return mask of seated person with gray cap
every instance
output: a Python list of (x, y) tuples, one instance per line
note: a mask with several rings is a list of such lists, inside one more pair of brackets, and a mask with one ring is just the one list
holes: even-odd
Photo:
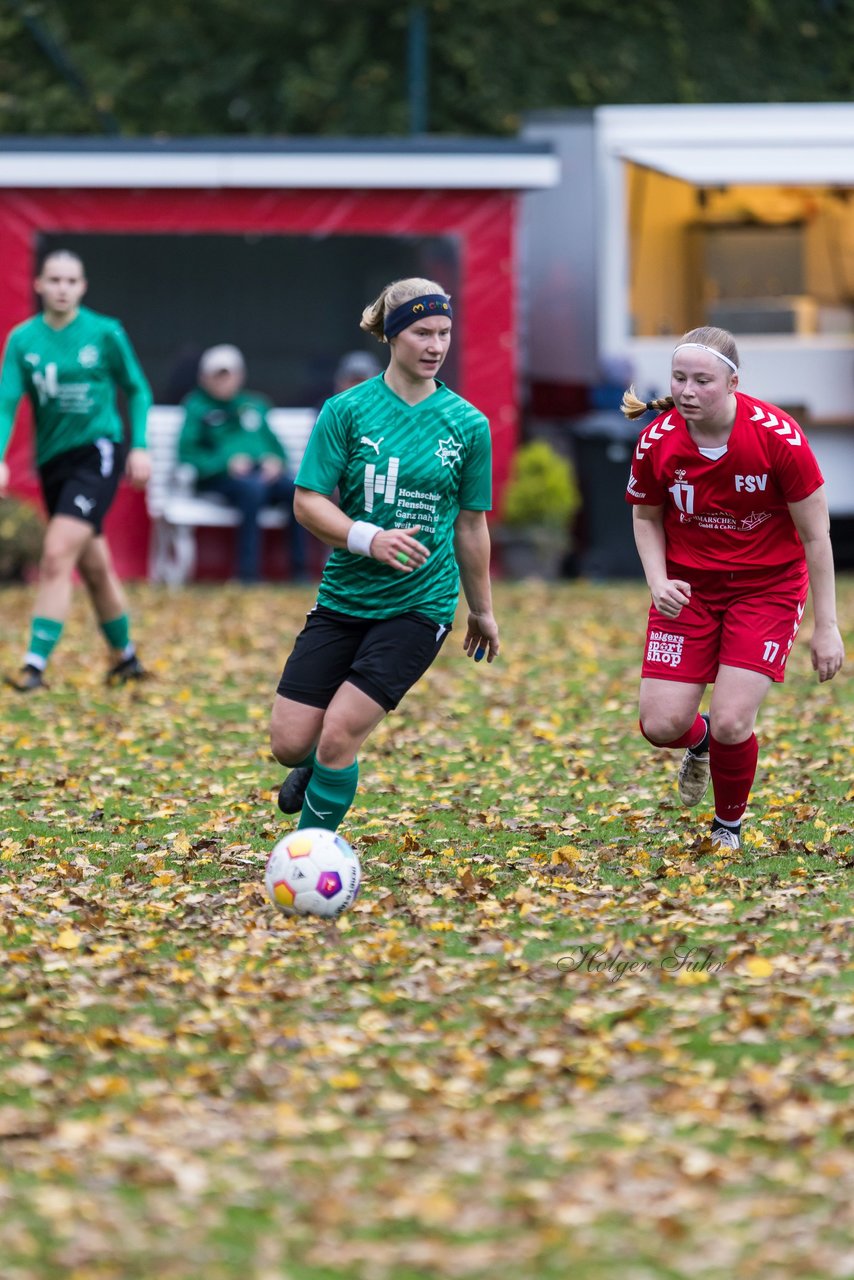
[(198, 493), (220, 493), (238, 510), (242, 518), (237, 537), (237, 578), (244, 584), (256, 583), (260, 578), (261, 538), (257, 515), (264, 506), (281, 506), (288, 509), (292, 580), (300, 582), (308, 581), (305, 531), (293, 517), (294, 484), (287, 472), (285, 450), (267, 421), (270, 399), (258, 393), (243, 390), (246, 374), (244, 357), (235, 345), (223, 344), (206, 349), (199, 362), (198, 387), (182, 400), (185, 416), (178, 447), (178, 460), (196, 468)]
[(360, 350), (354, 350), (343, 355), (338, 362), (334, 375), (333, 395), (349, 389), (377, 375), (383, 371), (383, 367), (375, 356), (371, 352)]

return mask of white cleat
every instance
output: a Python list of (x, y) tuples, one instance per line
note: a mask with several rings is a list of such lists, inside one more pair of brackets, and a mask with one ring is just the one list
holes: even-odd
[(726, 849), (735, 850), (739, 850), (741, 846), (740, 837), (736, 832), (725, 828), (716, 828), (711, 831), (710, 838), (712, 844), (721, 850)]
[(678, 792), (683, 805), (687, 807), (696, 806), (703, 798), (708, 788), (710, 777), (709, 751), (694, 755), (690, 750), (686, 750), (679, 768), (678, 779)]

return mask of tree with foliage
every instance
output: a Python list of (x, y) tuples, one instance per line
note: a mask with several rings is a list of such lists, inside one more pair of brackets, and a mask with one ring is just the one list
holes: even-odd
[(604, 103), (665, 103), (850, 101), (854, 87), (854, 0), (728, 0), (687, 10), (681, 0), (653, 0), (642, 6), (605, 0), (427, 0), (419, 5), (389, 6), (385, 0), (318, 0), (310, 6), (296, 0), (160, 0), (112, 8), (100, 0), (6, 0), (0, 10), (0, 133), (29, 135), (119, 132), (127, 136), (260, 135), (396, 135), (410, 131), (407, 46), (414, 9), (426, 18), (430, 133), (504, 135), (516, 133), (522, 114), (533, 110), (592, 107)]

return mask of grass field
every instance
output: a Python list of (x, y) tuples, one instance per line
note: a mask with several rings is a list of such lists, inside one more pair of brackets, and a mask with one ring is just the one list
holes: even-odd
[[(854, 577), (838, 590), (850, 664), (829, 686), (816, 684), (804, 635), (760, 716), (760, 765), (741, 852), (718, 857), (704, 838), (710, 810), (681, 811), (674, 785), (678, 756), (651, 750), (637, 734), (635, 699), (647, 594), (641, 584), (498, 585), (503, 657), (490, 669), (463, 661), (456, 630), (429, 676), (367, 744), (356, 804), (342, 830), (362, 856), (363, 894), (337, 923), (285, 920), (262, 893), (264, 856), (285, 828), (273, 799), (282, 774), (267, 752), (267, 715), (279, 669), (312, 597), (286, 588), (132, 589), (137, 640), (156, 677), (139, 689), (107, 691), (101, 682), (105, 656), (80, 599), (52, 669), (52, 688), (28, 699), (0, 691), (0, 897), (4, 963), (0, 972), (0, 1254), (3, 1280), (474, 1280), (829, 1280), (854, 1275), (854, 1107), (854, 790)], [(0, 592), (0, 666), (17, 666), (31, 597), (13, 587)]]

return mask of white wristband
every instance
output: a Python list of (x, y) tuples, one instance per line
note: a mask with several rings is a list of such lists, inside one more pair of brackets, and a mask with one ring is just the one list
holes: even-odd
[(354, 554), (370, 557), (372, 542), (377, 533), (381, 532), (381, 527), (373, 523), (362, 521), (354, 521), (348, 532), (347, 539), (347, 549)]

